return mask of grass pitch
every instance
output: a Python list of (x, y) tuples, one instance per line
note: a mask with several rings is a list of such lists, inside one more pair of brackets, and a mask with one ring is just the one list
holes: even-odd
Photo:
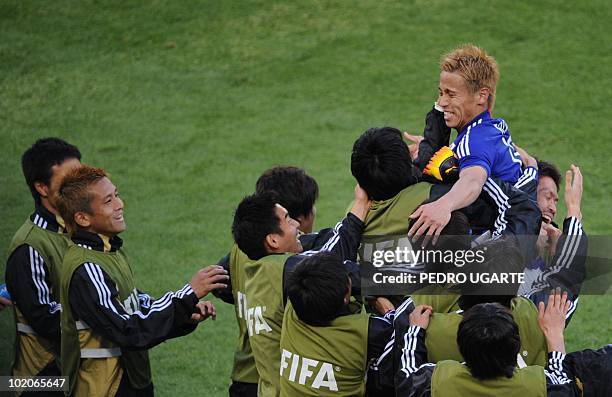
[[(369, 126), (392, 125), (418, 134), (437, 93), (437, 61), (442, 53), (463, 42), (473, 42), (486, 48), (498, 61), (501, 72), (495, 115), (506, 118), (515, 142), (541, 158), (553, 161), (564, 171), (571, 163), (579, 164), (586, 179), (583, 206), (585, 230), (591, 234), (609, 234), (612, 210), (606, 203), (612, 184), (606, 165), (612, 148), (608, 135), (612, 125), (610, 66), (612, 62), (611, 9), (606, 1), (561, 2), (416, 0), (403, 2), (235, 1), (133, 2), (64, 1), (46, 2), (7, 0), (0, 3), (0, 148), (0, 181), (1, 191), (0, 256), (4, 261), (10, 237), (33, 208), (19, 168), (19, 156), (37, 137), (60, 136), (79, 146), (87, 163), (107, 168), (125, 200), (128, 229), (123, 236), (140, 288), (156, 295), (182, 287), (199, 266), (215, 263), (230, 248), (232, 211), (242, 197), (253, 190), (255, 180), (264, 169), (281, 163), (304, 167), (320, 184), (317, 227), (329, 226), (342, 216), (354, 184), (348, 167), (353, 140)], [(203, 323), (192, 335), (164, 343), (151, 351), (154, 381), (159, 395), (226, 395), (236, 331), (232, 308), (218, 301), (219, 319)], [(569, 350), (611, 343), (610, 297), (584, 296), (567, 334)], [(6, 373), (12, 326), (6, 310), (0, 316), (0, 364)]]

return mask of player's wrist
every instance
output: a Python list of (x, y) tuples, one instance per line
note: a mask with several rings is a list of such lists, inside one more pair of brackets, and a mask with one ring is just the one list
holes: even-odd
[(579, 219), (579, 221), (582, 217), (581, 210), (579, 205), (568, 205), (567, 210), (567, 217), (574, 217)]
[(557, 331), (551, 332), (549, 331), (544, 333), (547, 343), (548, 351), (550, 352), (555, 351), (565, 353), (564, 337), (562, 332)]

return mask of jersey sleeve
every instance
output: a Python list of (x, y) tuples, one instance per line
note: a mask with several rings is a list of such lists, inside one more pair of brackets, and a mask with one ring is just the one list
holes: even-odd
[(5, 274), (7, 289), (14, 303), (36, 333), (54, 342), (59, 343), (60, 337), (60, 317), (61, 307), (50, 282), (50, 276), (48, 267), (41, 255), (32, 247), (28, 245), (22, 245), (13, 252), (8, 261)]
[(132, 313), (128, 313), (118, 297), (118, 292), (113, 281), (101, 267), (94, 263), (85, 263), (75, 270), (69, 286), (69, 302), (75, 318), (86, 322), (95, 332), (112, 341), (121, 347), (131, 349), (148, 349), (170, 338), (183, 335), (195, 329), (195, 325), (188, 323), (198, 301), (196, 295), (188, 284), (176, 292), (168, 292), (155, 301), (151, 301), (150, 307), (146, 309), (142, 307)]
[(575, 381), (574, 382), (575, 377), (571, 370), (571, 366), (567, 363), (565, 354), (558, 352), (549, 352), (547, 365), (544, 371), (545, 372), (547, 387), (547, 396), (551, 397), (574, 396), (579, 395)]
[[(368, 351), (368, 357), (370, 364), (368, 371), (368, 379), (369, 388), (374, 388), (378, 394), (381, 391), (393, 389), (394, 385), (395, 366), (394, 359), (394, 352), (397, 346), (395, 341), (396, 327), (400, 333), (402, 327), (408, 326), (408, 322), (402, 322), (398, 316), (404, 316), (415, 308), (411, 297), (407, 297), (396, 309), (390, 311), (381, 317), (371, 316), (370, 321)], [(398, 319), (398, 323), (396, 325), (396, 319)]]
[(531, 199), (537, 200), (537, 187), (539, 175), (539, 172), (537, 168), (532, 166), (529, 166), (522, 170), (522, 174), (514, 185), (515, 188), (519, 189), (528, 194)]
[(541, 300), (547, 305), (549, 291), (558, 287), (567, 292), (570, 300), (572, 303), (566, 317), (566, 324), (569, 324), (578, 304), (581, 287), (586, 275), (586, 259), (588, 247), (588, 241), (587, 236), (583, 229), (581, 221), (573, 217), (565, 219), (563, 226), (563, 233), (557, 244), (556, 251), (550, 265), (539, 274), (533, 283), (530, 290), (526, 295), (537, 306)]
[(356, 261), (358, 249), (361, 242), (361, 236), (364, 228), (364, 224), (358, 217), (349, 212), (346, 217), (341, 221), (337, 223), (333, 229), (328, 229), (325, 233), (317, 239), (317, 245), (311, 249), (300, 254), (300, 256), (311, 256), (320, 252), (329, 252), (337, 254), (344, 260)]
[[(482, 167), (487, 172), (487, 177), (491, 177), (491, 172), (496, 158), (494, 138), (490, 135), (486, 129), (480, 128), (471, 130), (468, 126), (468, 131), (458, 143), (454, 149), (458, 159), (460, 170), (476, 166)], [(479, 134), (476, 140), (474, 134)]]
[(425, 330), (417, 326), (410, 326), (400, 334), (398, 339), (400, 348), (396, 353), (397, 359), (395, 381), (397, 395), (409, 397), (420, 397), (431, 396), (431, 382), (435, 365), (427, 362), (427, 352), (425, 344)]

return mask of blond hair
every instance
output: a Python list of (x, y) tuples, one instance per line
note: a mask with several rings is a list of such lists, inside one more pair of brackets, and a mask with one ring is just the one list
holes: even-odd
[(74, 218), (77, 212), (84, 212), (92, 215), (91, 203), (93, 196), (90, 190), (91, 186), (108, 175), (104, 169), (82, 165), (66, 173), (61, 182), (55, 198), (57, 207), (63, 219), (70, 234), (73, 234), (79, 228)]
[(472, 94), (483, 88), (488, 88), (490, 92), (488, 100), (488, 108), (492, 110), (495, 100), (496, 85), (499, 79), (499, 73), (496, 60), (482, 49), (472, 44), (465, 44), (454, 49), (441, 57), (440, 64), (440, 72), (458, 73), (464, 80), (468, 89)]

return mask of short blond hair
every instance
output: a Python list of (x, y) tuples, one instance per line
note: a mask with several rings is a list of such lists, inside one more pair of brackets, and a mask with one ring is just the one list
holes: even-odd
[(108, 173), (104, 169), (92, 167), (83, 164), (67, 173), (62, 180), (55, 199), (57, 207), (63, 219), (70, 234), (74, 234), (78, 228), (74, 217), (77, 212), (84, 212), (92, 215), (91, 202), (94, 197), (90, 190), (91, 186), (105, 177), (108, 177)]
[(478, 47), (472, 44), (465, 44), (454, 49), (441, 57), (440, 64), (440, 72), (458, 73), (464, 80), (468, 89), (472, 94), (483, 88), (487, 88), (491, 91), (488, 100), (488, 106), (490, 110), (493, 106), (495, 101), (496, 86), (499, 79), (499, 72), (496, 60), (491, 56), (487, 54), (485, 50)]

